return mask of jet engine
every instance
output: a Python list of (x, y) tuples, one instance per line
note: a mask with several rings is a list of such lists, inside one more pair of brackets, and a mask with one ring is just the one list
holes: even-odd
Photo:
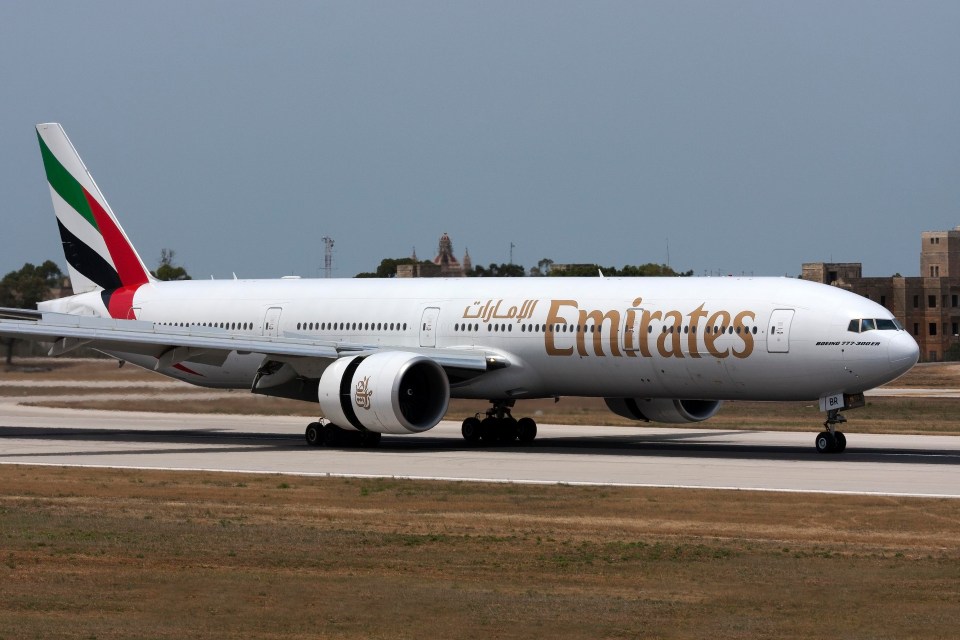
[(674, 424), (704, 421), (716, 414), (723, 402), (716, 400), (689, 400), (667, 399), (623, 398), (604, 398), (608, 408), (616, 414), (630, 419)]
[(450, 396), (449, 384), (446, 373), (435, 361), (423, 356), (406, 352), (393, 351), (375, 353), (371, 355), (339, 358), (325, 369), (319, 381), (318, 398), (322, 414), (335, 425), (342, 428), (393, 434), (419, 433), (431, 429), (440, 421), (446, 412)]

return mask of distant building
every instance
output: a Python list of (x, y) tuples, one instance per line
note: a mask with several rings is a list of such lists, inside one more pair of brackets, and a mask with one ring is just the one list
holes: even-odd
[(920, 277), (862, 277), (862, 263), (803, 263), (801, 278), (844, 288), (870, 299), (889, 309), (918, 342), (922, 361), (933, 362), (947, 359), (960, 359), (960, 226), (952, 230), (921, 233)]
[(439, 239), (437, 255), (432, 261), (432, 265), (421, 263), (417, 257), (415, 249), (412, 256), (413, 264), (397, 265), (397, 277), (403, 278), (420, 277), (462, 277), (472, 269), (472, 263), (468, 250), (465, 254), (462, 264), (454, 255), (452, 241), (446, 231)]

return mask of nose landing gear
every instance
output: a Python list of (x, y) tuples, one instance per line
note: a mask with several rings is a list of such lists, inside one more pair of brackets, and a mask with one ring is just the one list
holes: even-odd
[(846, 418), (841, 414), (839, 409), (830, 409), (827, 414), (827, 419), (824, 423), (825, 431), (818, 434), (815, 441), (815, 445), (818, 452), (822, 454), (831, 453), (840, 453), (844, 451), (846, 447), (846, 439), (844, 434), (835, 428), (837, 424), (841, 424), (846, 422)]

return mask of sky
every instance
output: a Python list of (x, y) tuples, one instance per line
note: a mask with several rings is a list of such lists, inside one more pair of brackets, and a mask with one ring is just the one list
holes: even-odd
[(440, 234), (449, 232), (458, 256), (467, 248), (475, 265), (509, 261), (530, 267), (540, 260), (611, 265), (663, 263), (699, 274), (798, 275), (803, 261), (857, 261), (869, 276), (918, 275), (921, 232), (960, 226), (960, 2), (813, 1), (445, 2), (52, 2), (0, 2), (0, 169), (3, 190), (0, 274), (51, 258), (65, 267), (33, 126), (40, 122), (61, 122), (146, 264), (153, 269), (167, 247), (195, 278), (320, 276), (324, 235), (334, 238), (334, 276), (373, 270), (383, 257), (434, 256)]

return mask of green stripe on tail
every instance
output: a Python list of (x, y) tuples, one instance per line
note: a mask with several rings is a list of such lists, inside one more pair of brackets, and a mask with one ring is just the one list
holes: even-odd
[(51, 186), (60, 196), (66, 202), (96, 229), (100, 231), (81, 185), (65, 168), (49, 149), (38, 131), (38, 137), (44, 166), (48, 181)]

